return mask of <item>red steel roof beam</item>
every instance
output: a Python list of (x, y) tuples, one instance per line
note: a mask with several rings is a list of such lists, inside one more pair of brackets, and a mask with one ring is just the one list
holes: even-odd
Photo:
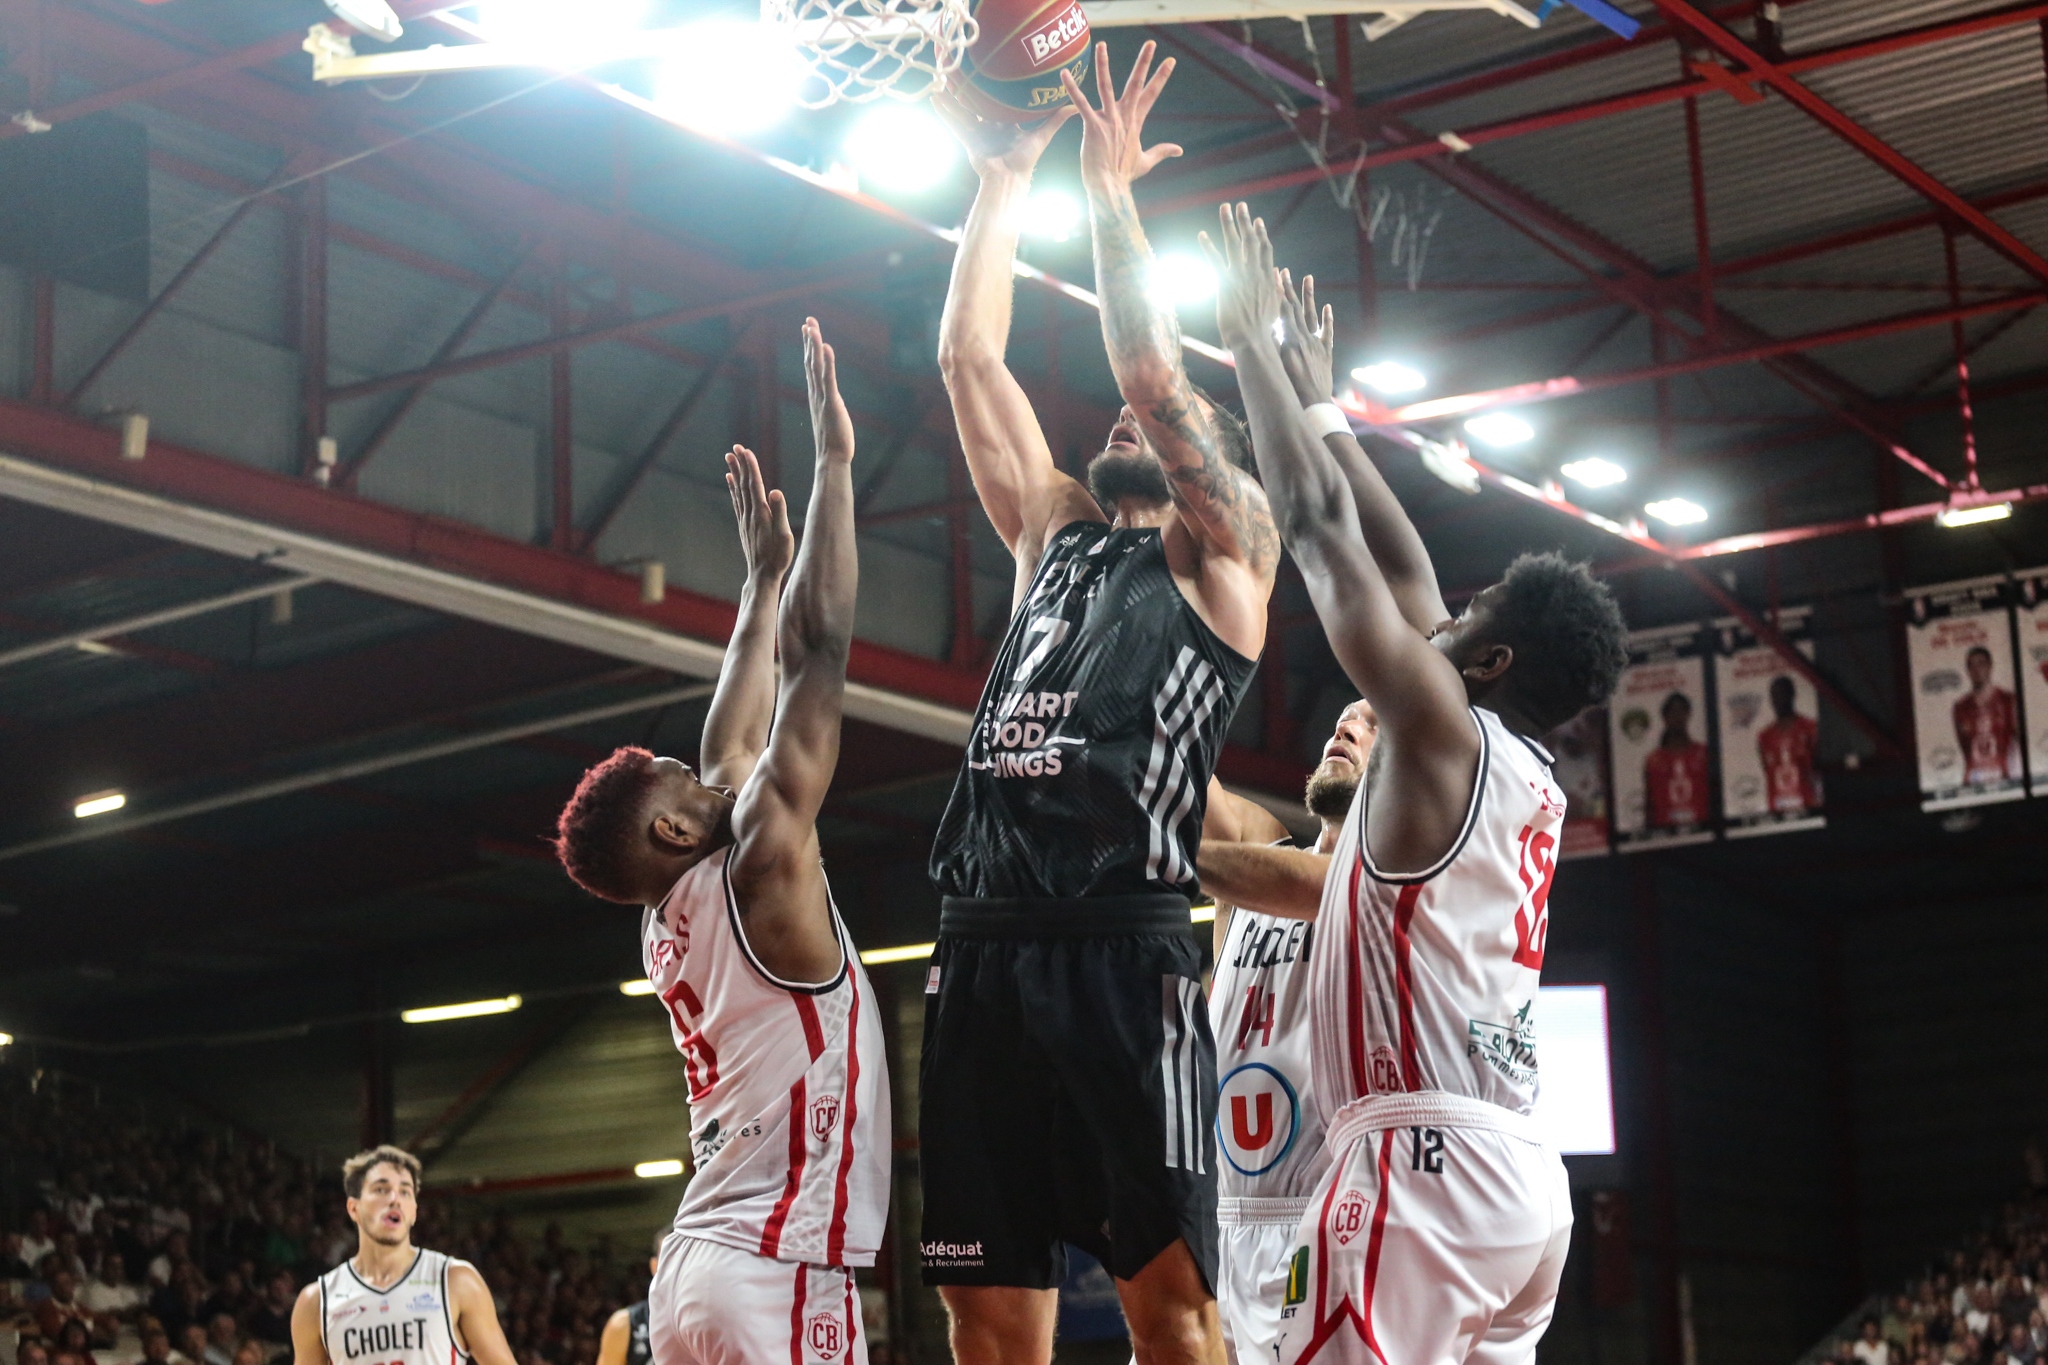
[[(2048, 284), (2048, 260), (1926, 170), (1842, 112), (1686, 0), (1654, 0), (1660, 9), (1691, 29), (1722, 54), (1751, 71), (1795, 105), (1881, 167), (1945, 211), (2000, 254), (2038, 280)], [(2048, 12), (2040, 7), (2018, 7), (2031, 11)], [(2008, 18), (2020, 10), (2008, 10)]]

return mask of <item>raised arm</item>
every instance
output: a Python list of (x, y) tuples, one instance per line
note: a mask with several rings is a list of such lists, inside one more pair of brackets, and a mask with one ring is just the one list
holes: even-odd
[(1222, 209), (1222, 252), (1204, 234), (1203, 242), (1223, 277), (1219, 317), (1234, 355), (1254, 434), (1254, 449), (1282, 541), (1295, 558), (1339, 664), (1381, 717), (1380, 737), (1402, 798), (1375, 804), (1369, 833), (1376, 857), (1398, 872), (1431, 862), (1446, 820), (1453, 835), (1469, 801), (1480, 742), (1458, 669), (1405, 619), (1363, 537), (1352, 492), (1336, 461), (1299, 418), (1299, 406), (1279, 355), (1273, 329), (1283, 306), (1265, 229), (1242, 204)]
[(749, 947), (770, 973), (785, 981), (814, 985), (834, 978), (844, 962), (821, 869), (816, 822), (837, 764), (846, 667), (852, 639), (858, 578), (851, 468), (854, 449), (853, 425), (837, 388), (835, 355), (812, 318), (804, 323), (805, 366), (816, 449), (813, 488), (802, 541), (784, 596), (779, 630), (783, 672), (776, 714), (765, 751), (734, 807), (730, 874), (740, 895)]
[(940, 329), (939, 358), (962, 447), (979, 496), (995, 530), (1018, 561), (1020, 583), (1030, 580), (1050, 533), (1071, 520), (1103, 516), (1083, 487), (1056, 465), (1032, 405), (1006, 364), (1019, 222), (1036, 165), (1048, 142), (1074, 111), (1066, 107), (1031, 130), (984, 121), (943, 91), (932, 102), (963, 142), (981, 182), (959, 242)]
[(781, 587), (795, 550), (782, 491), (766, 489), (754, 453), (739, 445), (726, 455), (726, 482), (736, 515), (747, 572), (736, 622), (704, 726), (700, 750), (702, 779), (707, 785), (737, 790), (746, 784), (767, 741), (775, 707), (776, 622)]
[[(1313, 919), (1321, 890), (1321, 871), (1316, 871), (1315, 892), (1304, 900), (1295, 891), (1300, 878), (1290, 863), (1260, 855), (1290, 855), (1300, 851), (1274, 845), (1289, 838), (1289, 831), (1271, 812), (1256, 803), (1229, 792), (1212, 777), (1209, 787), (1202, 842), (1197, 857), (1204, 890), (1217, 900), (1217, 914), (1213, 934), (1215, 960), (1220, 962), (1226, 943), (1232, 906), (1299, 919)], [(1269, 909), (1276, 902), (1286, 908)]]
[(1205, 555), (1241, 562), (1262, 579), (1270, 579), (1279, 557), (1268, 503), (1256, 480), (1232, 463), (1184, 370), (1179, 324), (1172, 306), (1156, 301), (1149, 290), (1152, 252), (1140, 223), (1131, 184), (1165, 159), (1182, 154), (1177, 144), (1142, 145), (1143, 123), (1175, 67), (1171, 57), (1150, 73), (1155, 43), (1145, 43), (1119, 97), (1109, 71), (1107, 44), (1098, 44), (1094, 67), (1102, 109), (1092, 107), (1070, 71), (1061, 78), (1083, 121), (1082, 172), (1089, 203), (1101, 317), (1109, 361), (1120, 390), (1167, 475), (1176, 508)]
[[(1348, 428), (1320, 438), (1344, 475), (1356, 505), (1364, 538), (1406, 620), (1427, 636), (1450, 618), (1425, 544), (1360, 442)], [(1288, 272), (1282, 271), (1283, 316), (1280, 349), (1282, 361), (1302, 408), (1334, 401), (1334, 331), (1333, 312), (1326, 304), (1318, 311), (1313, 277), (1304, 277), (1297, 291)]]

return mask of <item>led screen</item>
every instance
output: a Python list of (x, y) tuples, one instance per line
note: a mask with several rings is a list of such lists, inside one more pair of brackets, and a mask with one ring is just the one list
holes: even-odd
[(1535, 1115), (1555, 1148), (1562, 1154), (1612, 1154), (1615, 1149), (1606, 992), (1604, 985), (1541, 986), (1534, 1012), (1540, 1069), (1540, 1086)]

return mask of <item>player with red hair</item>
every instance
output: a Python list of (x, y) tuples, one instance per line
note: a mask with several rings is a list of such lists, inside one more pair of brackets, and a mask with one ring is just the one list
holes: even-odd
[(558, 820), (557, 854), (576, 883), (606, 900), (641, 905), (643, 963), (685, 1063), (695, 1172), (660, 1254), (648, 1302), (654, 1365), (766, 1360), (865, 1365), (868, 1350), (851, 1268), (874, 1264), (887, 1209), (890, 1117), (884, 1041), (871, 990), (823, 875), (816, 819), (836, 765), (858, 575), (851, 475), (853, 426), (837, 389), (834, 353), (809, 319), (803, 333), (817, 461), (802, 550), (797, 551), (781, 493), (767, 489), (754, 454), (737, 445), (727, 457), (727, 478), (749, 570), (738, 617), (702, 734), (700, 772), (639, 747), (621, 748), (586, 773)]

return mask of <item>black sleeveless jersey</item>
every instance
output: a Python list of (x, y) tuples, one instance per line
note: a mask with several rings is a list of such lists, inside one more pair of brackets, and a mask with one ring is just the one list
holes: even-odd
[(1224, 644), (1198, 615), (1172, 578), (1159, 529), (1123, 529), (1084, 520), (1055, 534), (1009, 627), (980, 701), (963, 764), (934, 845), (930, 874), (942, 895), (1073, 899), (1170, 891), (1191, 896), (1198, 890), (1194, 861), (1211, 777), (1230, 721), (1257, 665)]
[(626, 1365), (651, 1365), (652, 1359), (648, 1301), (643, 1301), (628, 1307), (629, 1340), (626, 1356)]

